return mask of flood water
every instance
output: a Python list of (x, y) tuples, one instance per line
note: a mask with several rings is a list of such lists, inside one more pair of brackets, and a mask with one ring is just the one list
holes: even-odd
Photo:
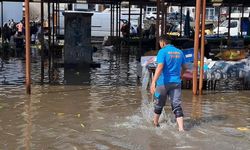
[[(232, 90), (212, 92), (205, 92), (205, 95), (198, 97), (193, 97), (190, 90), (183, 90), (183, 107), (185, 115), (185, 127), (187, 131), (184, 133), (177, 132), (177, 128), (168, 104), (161, 119), (161, 128), (154, 128), (151, 122), (153, 111), (150, 95), (141, 88), (136, 75), (137, 67), (136, 54), (131, 51), (126, 51), (119, 54), (114, 54), (106, 49), (95, 54), (94, 60), (101, 63), (101, 68), (87, 70), (91, 73), (88, 76), (80, 71), (69, 70), (69, 75), (80, 78), (83, 74), (87, 79), (86, 82), (80, 79), (82, 84), (62, 84), (69, 83), (70, 79), (64, 78), (65, 71), (60, 67), (57, 71), (57, 84), (51, 85), (46, 84), (42, 86), (38, 84), (40, 77), (40, 66), (39, 61), (34, 55), (32, 66), (32, 77), (33, 83), (31, 96), (25, 95), (24, 78), (24, 63), (22, 59), (12, 59), (4, 61), (1, 68), (0, 75), (1, 84), (0, 89), (0, 150), (6, 150), (22, 149), (29, 150), (161, 150), (190, 149), (195, 150), (199, 149), (204, 150), (218, 149), (223, 150), (246, 150), (250, 148), (250, 95), (249, 91), (232, 91)], [(45, 80), (47, 83), (48, 77), (46, 74)]]

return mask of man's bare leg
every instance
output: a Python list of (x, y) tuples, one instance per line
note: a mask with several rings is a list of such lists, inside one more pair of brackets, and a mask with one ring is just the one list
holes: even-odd
[(159, 121), (160, 115), (155, 113), (154, 112), (154, 117), (153, 121), (155, 126), (158, 127), (159, 125)]
[(184, 128), (183, 117), (179, 117), (177, 118), (176, 118), (179, 129), (179, 131), (184, 131)]

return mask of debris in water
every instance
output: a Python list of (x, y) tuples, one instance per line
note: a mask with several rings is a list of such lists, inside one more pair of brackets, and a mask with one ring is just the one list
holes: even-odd
[(202, 134), (206, 135), (208, 134), (200, 130), (197, 130), (198, 132)]
[(7, 132), (6, 134), (13, 136), (15, 136), (15, 134), (9, 133)]
[(63, 116), (65, 114), (63, 113), (57, 113), (58, 116)]
[(83, 124), (81, 124), (81, 127), (85, 128), (85, 125)]
[(245, 127), (238, 127), (237, 129), (241, 131), (248, 131), (249, 129)]
[(98, 129), (96, 129), (91, 131), (95, 132), (106, 132), (104, 130)]
[(190, 149), (194, 147), (191, 146), (181, 146), (177, 147), (174, 148), (178, 149)]
[(80, 114), (75, 115), (79, 118), (80, 118)]
[(21, 103), (17, 103), (13, 108), (16, 108), (21, 105), (26, 104), (23, 102), (19, 102)]

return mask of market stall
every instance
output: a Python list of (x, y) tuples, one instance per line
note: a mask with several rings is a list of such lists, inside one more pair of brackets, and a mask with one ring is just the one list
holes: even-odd
[[(249, 89), (250, 79), (250, 57), (247, 57), (247, 54), (243, 55), (247, 58), (238, 59), (240, 60), (235, 61), (236, 57), (237, 54), (231, 53), (228, 57), (224, 56), (220, 56), (221, 60), (217, 60), (217, 61), (210, 59), (204, 59), (204, 78), (203, 76), (204, 84), (204, 88), (207, 89), (217, 90), (224, 89), (219, 87), (218, 88), (219, 83), (225, 85), (223, 86), (227, 86), (228, 82), (232, 82), (232, 80), (237, 81), (239, 84), (241, 86), (234, 89)], [(149, 86), (154, 73), (154, 71), (157, 65), (156, 60), (156, 56), (145, 56), (141, 58), (142, 72), (142, 84), (143, 88), (148, 88)], [(192, 87), (191, 82), (193, 78), (193, 55), (191, 50), (187, 50), (189, 51), (184, 53), (184, 54), (188, 63), (188, 69), (184, 75), (182, 84), (183, 84), (182, 88), (190, 88)], [(198, 68), (199, 70), (200, 66), (200, 62), (198, 62), (199, 67)], [(239, 55), (239, 57), (243, 57), (240, 54)], [(197, 75), (198, 79), (199, 79), (199, 74)], [(232, 89), (236, 86), (230, 88), (232, 88)], [(231, 56), (234, 55), (236, 56)]]

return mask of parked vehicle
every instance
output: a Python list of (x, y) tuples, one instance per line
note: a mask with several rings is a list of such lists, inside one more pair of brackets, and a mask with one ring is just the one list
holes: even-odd
[[(146, 19), (151, 20), (156, 20), (157, 16), (157, 12), (148, 12), (150, 13), (146, 14)], [(161, 14), (158, 16), (161, 17)]]
[[(110, 34), (110, 22), (111, 24), (110, 17), (110, 9), (108, 8), (101, 12), (90, 12), (93, 13), (91, 24), (91, 36), (96, 37), (102, 37), (109, 36)], [(131, 9), (131, 11), (132, 16), (133, 15), (130, 22), (131, 23), (131, 33), (135, 33), (133, 32), (132, 31), (137, 30), (136, 29), (138, 25), (138, 19), (140, 11), (140, 9), (136, 8)], [(121, 18), (120, 23), (121, 21), (121, 26), (118, 28), (121, 28), (124, 22), (124, 20), (128, 21), (128, 10), (124, 8), (122, 8), (121, 13)], [(64, 19), (63, 12), (65, 11), (61, 11), (60, 14), (60, 35), (64, 35)], [(116, 25), (114, 25), (114, 35), (116, 35)], [(116, 22), (116, 11), (114, 14), (114, 22)]]
[[(173, 13), (171, 13), (167, 15), (167, 20), (171, 21), (175, 21), (180, 22), (181, 20), (181, 13), (177, 12)], [(182, 14), (182, 21), (185, 21), (186, 15)], [(194, 21), (194, 20), (191, 16), (190, 19), (191, 22)]]
[[(247, 13), (245, 13), (243, 19), (241, 13), (231, 13), (230, 30), (230, 36), (239, 36), (241, 32), (241, 28), (242, 26), (243, 35), (248, 33), (249, 23), (250, 22), (249, 18), (249, 14)], [(214, 34), (218, 34), (218, 30), (220, 35), (227, 35), (228, 33), (229, 23), (229, 19), (227, 16), (227, 19), (221, 23), (219, 27), (216, 27), (213, 31)]]

